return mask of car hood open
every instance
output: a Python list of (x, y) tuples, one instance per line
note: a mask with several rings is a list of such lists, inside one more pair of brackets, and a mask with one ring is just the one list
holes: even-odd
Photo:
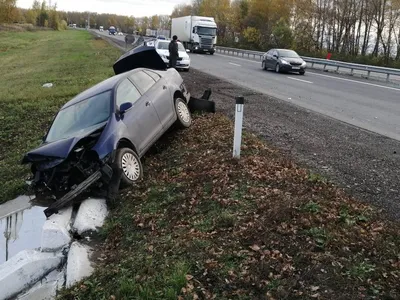
[(158, 70), (164, 70), (168, 68), (157, 52), (154, 47), (147, 46), (141, 45), (127, 52), (118, 59), (113, 66), (114, 72), (116, 75), (138, 68), (146, 68)]
[(24, 164), (43, 161), (50, 159), (66, 159), (71, 151), (76, 146), (78, 142), (87, 137), (93, 134), (98, 131), (101, 131), (105, 126), (107, 122), (104, 122), (91, 127), (84, 130), (71, 137), (59, 140), (49, 143), (45, 143), (33, 150), (27, 153), (23, 158), (21, 163)]

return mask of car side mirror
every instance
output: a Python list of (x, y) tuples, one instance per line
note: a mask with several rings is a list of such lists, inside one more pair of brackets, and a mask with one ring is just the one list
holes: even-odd
[(122, 115), (123, 114), (127, 111), (132, 108), (133, 104), (130, 102), (126, 102), (122, 104), (121, 104), (119, 109), (119, 113)]
[(278, 55), (273, 55), (273, 57), (278, 59), (279, 58)]

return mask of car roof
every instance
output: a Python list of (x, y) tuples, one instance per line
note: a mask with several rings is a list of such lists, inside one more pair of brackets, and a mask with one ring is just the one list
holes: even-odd
[(119, 74), (112, 77), (103, 81), (88, 89), (82, 92), (66, 103), (61, 109), (61, 110), (73, 105), (81, 101), (115, 88), (118, 84), (121, 81), (132, 74), (146, 69), (142, 68), (139, 68), (131, 71)]
[(283, 49), (272, 49), (277, 51), (279, 52), (280, 51), (290, 51), (297, 52), (291, 49), (285, 49), (281, 48)]

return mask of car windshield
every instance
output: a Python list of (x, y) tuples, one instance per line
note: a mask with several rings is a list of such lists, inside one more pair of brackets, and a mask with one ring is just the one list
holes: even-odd
[(159, 42), (157, 46), (157, 49), (164, 50), (168, 50), (169, 48), (169, 42)]
[[(169, 50), (169, 42), (159, 42), (157, 46), (157, 49), (164, 50)], [(178, 51), (186, 51), (183, 45), (183, 44), (178, 42)]]
[(204, 27), (198, 27), (197, 29), (197, 33), (201, 35), (211, 35), (215, 36), (216, 34), (216, 28)]
[(299, 58), (299, 56), (295, 51), (289, 50), (279, 50), (279, 55), (280, 57), (295, 58)]
[(47, 135), (46, 142), (50, 142), (71, 137), (78, 134), (86, 129), (104, 122), (107, 121), (111, 113), (111, 91), (107, 91), (84, 100), (70, 106), (60, 111), (57, 115)]

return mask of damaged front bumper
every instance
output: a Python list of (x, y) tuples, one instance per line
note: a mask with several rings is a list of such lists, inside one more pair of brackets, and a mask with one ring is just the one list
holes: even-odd
[(101, 169), (95, 172), (91, 175), (85, 180), (81, 183), (75, 187), (71, 188), (71, 190), (60, 199), (50, 205), (44, 212), (46, 217), (50, 217), (53, 213), (58, 213), (58, 210), (64, 207), (82, 193), (89, 189), (93, 185), (101, 179), (108, 184), (110, 182), (113, 174), (112, 168), (106, 163)]
[[(89, 149), (78, 145), (71, 152), (66, 159), (44, 156), (30, 157), (32, 165), (32, 169), (33, 177), (30, 185), (35, 193), (37, 199), (48, 199), (54, 201), (44, 212), (47, 218), (69, 203), (85, 191), (98, 192), (108, 191), (108, 187), (114, 174), (112, 167), (115, 156), (115, 150), (101, 159), (100, 159), (95, 151)], [(106, 194), (100, 196), (108, 196), (107, 192)]]

